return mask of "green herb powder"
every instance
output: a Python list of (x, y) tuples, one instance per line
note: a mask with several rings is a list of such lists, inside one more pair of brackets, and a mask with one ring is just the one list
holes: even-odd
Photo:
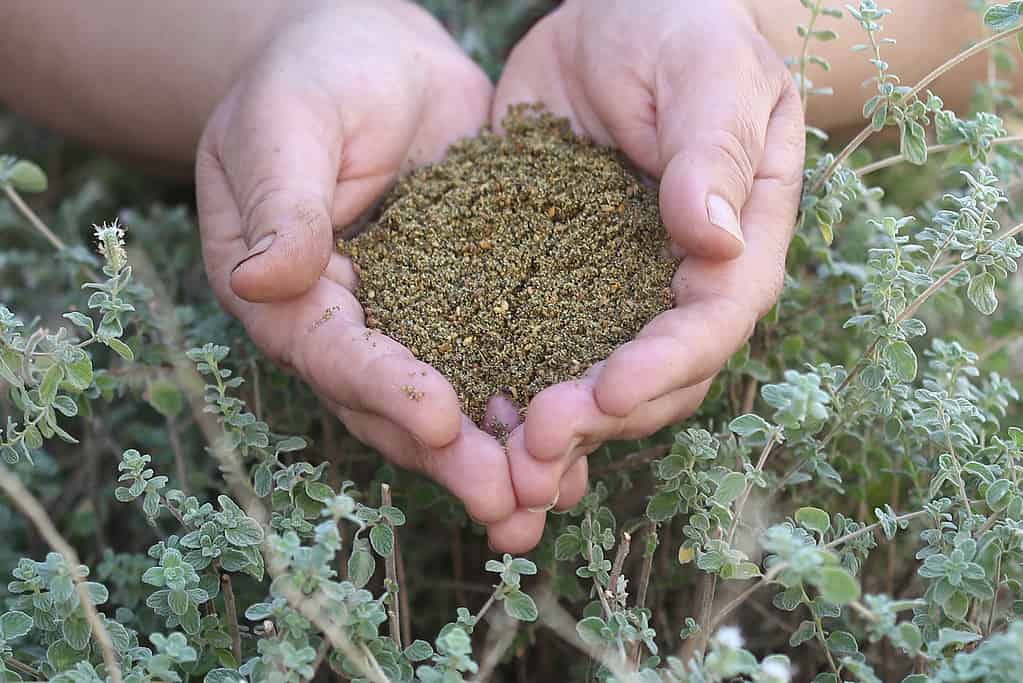
[(339, 243), (340, 251), (353, 259), (361, 275), (358, 297), (365, 310), (368, 324), (405, 345), (421, 360), (434, 366), (452, 383), (468, 416), (481, 420), (489, 397), (500, 391), (522, 406), (546, 386), (577, 377), (635, 335), (648, 320), (672, 306), (671, 279), (677, 264), (668, 254), (668, 237), (660, 219), (657, 197), (618, 153), (574, 136), (567, 122), (522, 105), (509, 111), (503, 137), (489, 131), (454, 145), (443, 162), (415, 171), (403, 179), (384, 201), (378, 217), (362, 235)]

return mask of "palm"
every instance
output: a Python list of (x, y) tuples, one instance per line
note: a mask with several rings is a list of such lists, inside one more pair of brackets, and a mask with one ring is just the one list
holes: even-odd
[[(363, 311), (356, 298), (357, 277), (350, 261), (333, 251), (333, 226), (346, 226), (358, 217), (404, 170), (440, 158), (449, 143), (478, 131), (485, 123), (491, 95), (490, 83), (453, 45), (440, 28), (418, 10), (401, 2), (404, 23), (395, 28), (391, 14), (376, 5), (348, 2), (337, 9), (300, 22), (278, 40), (217, 109), (198, 151), (197, 178), (205, 260), (212, 286), (224, 306), (241, 320), (259, 348), (303, 377), (354, 434), (399, 465), (425, 472), (461, 498), (470, 514), (485, 524), (506, 520), (516, 507), (504, 449), (462, 415), (454, 392), (444, 378), (395, 341), (365, 328)], [(380, 48), (378, 36), (391, 34), (404, 49)], [(264, 252), (250, 252), (272, 227), (272, 246)], [(414, 383), (418, 400), (411, 399), (405, 388)], [(430, 69), (414, 62), (432, 56)]]

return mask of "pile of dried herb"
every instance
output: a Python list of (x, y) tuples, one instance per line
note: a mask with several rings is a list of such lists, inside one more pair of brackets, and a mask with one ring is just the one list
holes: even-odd
[(420, 359), (438, 368), (453, 384), (468, 415), (480, 421), (489, 396), (503, 391), (522, 406), (546, 386), (581, 375), (592, 363), (607, 357), (614, 348), (633, 337), (647, 321), (672, 305), (670, 282), (676, 263), (667, 255), (667, 236), (660, 219), (656, 196), (617, 153), (574, 136), (567, 122), (529, 108), (511, 109), (503, 138), (489, 131), (453, 146), (443, 162), (414, 172), (402, 180), (385, 200), (377, 220), (363, 234), (338, 246), (354, 260), (360, 272), (359, 298), (367, 313), (367, 324), (405, 344)]

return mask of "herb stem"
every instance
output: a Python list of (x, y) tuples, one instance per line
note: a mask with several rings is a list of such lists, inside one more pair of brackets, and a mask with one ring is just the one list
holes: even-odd
[[(857, 175), (861, 177), (898, 164), (906, 160), (903, 154), (898, 154), (881, 159), (858, 168), (855, 171)], [(947, 152), (962, 147), (962, 143), (955, 143), (953, 144), (936, 144), (927, 147), (927, 154)], [(997, 145), (1018, 144), (1023, 143), (1023, 135), (1014, 135), (996, 138), (991, 141), (992, 146)]]
[(89, 624), (94, 638), (101, 652), (107, 673), (112, 683), (122, 683), (122, 674), (110, 635), (106, 628), (78, 571), (81, 562), (75, 550), (59, 532), (45, 510), (36, 498), (6, 466), (0, 465), (0, 487), (12, 503), (24, 516), (30, 520), (50, 546), (62, 556), (75, 586), (85, 618)]
[[(983, 51), (1004, 39), (1023, 31), (1023, 24), (1002, 31), (978, 42), (973, 46), (959, 53), (934, 69), (922, 79), (898, 101), (900, 105), (909, 102), (912, 98), (938, 78), (971, 57)], [(816, 194), (823, 185), (850, 156), (876, 131), (869, 124), (858, 133), (839, 153), (828, 167), (815, 181), (809, 191), (810, 196)]]
[[(387, 589), (390, 599), (387, 605), (387, 611), (389, 622), (389, 631), (391, 639), (395, 644), (399, 652), (402, 650), (400, 608), (398, 596), (401, 591), (396, 570), (396, 536), (394, 526), (384, 514), (384, 522), (391, 532), (393, 541), (390, 551), (385, 558), (385, 573), (387, 584)], [(391, 487), (386, 483), (381, 483), (381, 501), (383, 506), (392, 507)]]
[(225, 614), (226, 625), (232, 642), (232, 653), (239, 666), (243, 662), (238, 618), (237, 605), (233, 588), (232, 580), (229, 574), (225, 573), (221, 573), (220, 578), (222, 591), (224, 596)]

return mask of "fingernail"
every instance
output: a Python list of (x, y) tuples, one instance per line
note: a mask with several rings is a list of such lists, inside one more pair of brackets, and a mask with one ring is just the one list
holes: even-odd
[(707, 197), (706, 205), (709, 221), (716, 226), (724, 230), (744, 244), (744, 240), (741, 229), (738, 215), (735, 209), (729, 202), (719, 195), (712, 194)]
[(249, 250), (245, 258), (241, 260), (235, 268), (235, 270), (249, 260), (267, 251), (272, 244), (276, 236), (276, 233), (269, 233), (257, 241)]

